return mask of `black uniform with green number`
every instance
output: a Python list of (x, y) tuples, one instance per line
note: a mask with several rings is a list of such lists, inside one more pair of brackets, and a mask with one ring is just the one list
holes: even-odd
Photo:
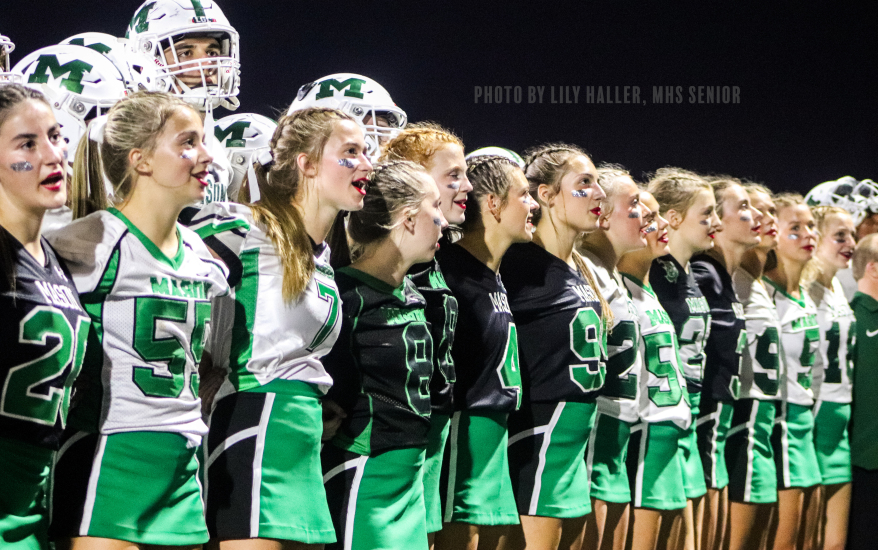
[(511, 313), (505, 288), (499, 276), (457, 243), (440, 247), (436, 255), (449, 287), (458, 300), (459, 312), (452, 353), (457, 379), (454, 386), (454, 410), (442, 468), (441, 486), (443, 521), (467, 523), (477, 525), (505, 525), (518, 523), (507, 458), (507, 416), (520, 406), (521, 392), (517, 330)]
[[(426, 301), (425, 313), (434, 345), (433, 362), (434, 366), (430, 384), (431, 416), (431, 428), (429, 433), (424, 468), (424, 496), (427, 513), (427, 532), (435, 532), (442, 528), (442, 518), (440, 492), (441, 465), (450, 425), (450, 418), (453, 411), (453, 385), (455, 381), (454, 363), (451, 353), (458, 313), (458, 302), (448, 287), (438, 262), (435, 258), (432, 262), (416, 265), (409, 271), (409, 276)], [(439, 244), (446, 247), (450, 244), (444, 238)]]
[(427, 546), (422, 470), (430, 423), (430, 404), (429, 385), (433, 369), (433, 345), (424, 312), (425, 300), (408, 277), (396, 288), (352, 267), (336, 270), (336, 280), (342, 301), (342, 324), (340, 336), (323, 362), (334, 383), (326, 397), (341, 406), (347, 415), (335, 437), (323, 448), (322, 458), (327, 497), (338, 541), (326, 548), (423, 548)]
[[(689, 397), (693, 419), (698, 418), (705, 363), (704, 348), (710, 332), (711, 323), (710, 308), (691, 271), (687, 272), (681, 264), (670, 254), (654, 260), (650, 270), (649, 280), (654, 292), (674, 324), (679, 344), (679, 352)], [(696, 433), (696, 424), (694, 420), (684, 435), (680, 439), (680, 447), (686, 496), (690, 499), (702, 496), (707, 492), (702, 464), (698, 451)]]
[(0, 370), (2, 393), (0, 397), (0, 461), (4, 474), (3, 489), (0, 498), (0, 539), (6, 544), (19, 544), (23, 547), (45, 547), (47, 524), (44, 500), (50, 465), (66, 422), (73, 383), (82, 366), (90, 320), (81, 305), (68, 271), (45, 240), (40, 240), (46, 261), (42, 266), (1, 226), (0, 235), (14, 263), (14, 283), (0, 292), (0, 341), (6, 357)]
[(519, 350), (525, 398), (521, 410), (510, 415), (510, 464), (519, 512), (523, 515), (569, 518), (582, 517), (591, 511), (589, 478), (584, 458), (596, 411), (596, 398), (603, 385), (606, 373), (606, 340), (599, 297), (580, 272), (535, 243), (512, 245), (503, 260), (501, 273), (509, 291), (510, 303), (520, 334)]

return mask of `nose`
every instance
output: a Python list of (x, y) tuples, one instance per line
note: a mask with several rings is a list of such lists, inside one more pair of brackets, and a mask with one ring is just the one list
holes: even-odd
[(53, 144), (50, 140), (45, 139), (43, 144), (41, 153), (46, 164), (62, 164), (67, 157), (67, 142), (62, 138), (57, 144)]
[(761, 223), (764, 217), (763, 213), (759, 210), (751, 206), (750, 209), (752, 212), (754, 221), (758, 222), (756, 223)]
[(199, 150), (199, 158), (201, 158), (204, 163), (208, 165), (212, 163), (214, 159), (210, 152), (207, 148), (206, 144), (200, 142), (198, 146)]
[(714, 211), (711, 216), (711, 224), (716, 228), (715, 231), (718, 232), (722, 231), (723, 225), (722, 221), (716, 211)]
[(365, 150), (360, 153), (358, 157), (359, 161), (359, 165), (358, 169), (363, 170), (367, 172), (371, 172), (373, 168), (372, 163), (367, 155)]
[(605, 192), (599, 184), (595, 183), (594, 186), (595, 190), (594, 195), (594, 199), (596, 200), (600, 200), (606, 198), (606, 194)]
[(462, 179), (462, 181), (460, 185), (460, 192), (464, 192), (467, 193), (473, 190), (473, 187), (471, 183), (468, 179), (466, 175), (464, 175)]
[(540, 207), (539, 202), (533, 198), (529, 193), (528, 195), (528, 199), (530, 203), (530, 211), (532, 212), (538, 210)]

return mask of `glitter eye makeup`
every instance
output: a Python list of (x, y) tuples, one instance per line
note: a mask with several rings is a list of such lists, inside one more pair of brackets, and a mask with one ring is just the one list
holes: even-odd
[(197, 152), (193, 149), (189, 150), (186, 150), (181, 153), (181, 158), (191, 161), (194, 161), (197, 156)]
[(341, 158), (343, 159), (338, 159), (338, 164), (343, 167), (350, 169), (354, 169), (355, 168), (355, 164), (354, 163), (351, 159), (347, 158)]
[(653, 222), (643, 230), (644, 233), (649, 234), (657, 231), (657, 223)]
[(629, 212), (628, 214), (628, 218), (631, 219), (639, 219), (640, 217), (640, 213), (638, 212)]
[(704, 226), (708, 226), (709, 224), (709, 220), (702, 220), (698, 222)]
[(590, 195), (588, 195), (588, 190), (584, 189), (580, 189), (582, 190), (575, 190), (571, 191), (572, 196), (576, 198), (586, 198)]
[(448, 188), (455, 190), (457, 190), (460, 188), (460, 184), (458, 183), (450, 183), (449, 185), (448, 183)]
[(436, 226), (441, 228), (442, 224), (442, 220), (438, 218), (433, 218), (433, 222)]
[(800, 238), (801, 237), (797, 234), (791, 234), (787, 236), (788, 239), (793, 240), (799, 240)]
[(748, 215), (744, 215), (740, 216), (740, 221), (745, 222), (750, 222), (752, 221), (752, 217)]
[(30, 162), (26, 161), (20, 161), (22, 162), (17, 162), (10, 165), (10, 168), (15, 172), (19, 172), (32, 171), (34, 168)]

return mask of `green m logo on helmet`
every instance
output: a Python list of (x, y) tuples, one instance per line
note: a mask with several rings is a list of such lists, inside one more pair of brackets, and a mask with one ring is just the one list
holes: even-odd
[(129, 34), (132, 29), (137, 33), (142, 33), (147, 31), (149, 26), (148, 17), (149, 13), (155, 6), (155, 2), (143, 6), (143, 8), (136, 13), (129, 25), (129, 29), (126, 33), (126, 38), (129, 38)]
[(362, 86), (366, 84), (366, 81), (358, 78), (350, 78), (340, 82), (335, 79), (328, 79), (318, 83), (320, 88), (316, 96), (317, 100), (329, 97), (333, 97), (335, 93), (332, 88), (340, 92), (344, 90), (344, 96), (349, 97), (353, 97), (359, 99), (363, 99), (364, 95), (361, 91)]
[(86, 45), (83, 38), (76, 38), (78, 39), (71, 40), (70, 44), (89, 48), (100, 53), (105, 55), (111, 52), (112, 48), (102, 43), (98, 42), (92, 44)]
[(224, 129), (223, 129), (218, 126), (215, 127), (215, 136), (218, 141), (222, 142), (228, 137), (228, 142), (224, 143), (225, 147), (245, 147), (244, 132), (251, 125), (251, 121), (236, 121)]
[(91, 70), (93, 66), (81, 60), (73, 60), (62, 65), (59, 62), (56, 55), (40, 55), (35, 69), (28, 79), (28, 83), (48, 83), (50, 77), (48, 73), (51, 72), (52, 78), (62, 78), (60, 85), (75, 93), (81, 93), (85, 87), (81, 84), (82, 77)]

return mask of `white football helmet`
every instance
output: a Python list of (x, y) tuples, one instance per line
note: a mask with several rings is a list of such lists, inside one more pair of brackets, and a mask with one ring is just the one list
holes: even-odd
[(216, 121), (214, 130), (216, 139), (221, 143), (225, 150), (232, 169), (230, 189), (229, 195), (232, 196), (232, 189), (236, 195), (241, 186), (250, 165), (253, 161), (253, 156), (264, 150), (268, 149), (277, 125), (275, 121), (261, 115), (252, 113), (241, 113), (228, 116)]
[(870, 191), (869, 186), (860, 187), (860, 182), (850, 176), (846, 176), (837, 180), (821, 183), (808, 192), (805, 199), (809, 206), (835, 206), (840, 207), (850, 213), (856, 225), (859, 225), (866, 216), (869, 202), (861, 193)]
[(480, 148), (470, 153), (465, 157), (467, 161), (474, 157), (491, 155), (496, 156), (500, 156), (508, 159), (517, 164), (520, 168), (524, 169), (525, 162), (520, 155), (510, 149), (494, 146), (490, 146), (488, 147)]
[(339, 73), (324, 77), (300, 87), (296, 98), (289, 107), (287, 114), (311, 107), (326, 107), (340, 110), (352, 116), (364, 130), (368, 156), (374, 160), (379, 156), (381, 145), (399, 133), (407, 124), (407, 114), (395, 104), (386, 89), (372, 79), (361, 75), (349, 73)]
[(169, 92), (173, 79), (160, 71), (152, 57), (132, 50), (128, 47), (127, 40), (104, 33), (92, 32), (85, 32), (70, 37), (59, 43), (88, 47), (102, 54), (110, 60), (123, 76), (127, 90), (131, 93), (139, 91)]
[(15, 46), (13, 42), (7, 37), (3, 35), (0, 35), (0, 83), (5, 83), (20, 82), (21, 78), (20, 75), (10, 71), (10, 53), (14, 50)]
[(115, 103), (127, 96), (124, 80), (117, 68), (103, 55), (89, 48), (73, 45), (57, 45), (40, 49), (25, 57), (17, 63), (13, 70), (22, 75), (24, 84), (42, 92), (53, 107), (57, 121), (62, 125), (61, 132), (68, 144), (68, 154), (72, 157), (81, 138), (85, 134), (88, 121), (107, 112)]
[[(132, 50), (152, 56), (160, 70), (171, 77), (171, 91), (202, 111), (219, 106), (232, 110), (238, 109), (239, 78), (240, 68), (239, 36), (214, 0), (147, 0), (136, 12), (127, 29), (126, 37)], [(217, 39), (221, 49), (221, 55), (188, 61), (180, 61), (175, 43), (186, 37), (208, 37)], [(185, 78), (197, 79), (199, 83), (183, 83)]]

